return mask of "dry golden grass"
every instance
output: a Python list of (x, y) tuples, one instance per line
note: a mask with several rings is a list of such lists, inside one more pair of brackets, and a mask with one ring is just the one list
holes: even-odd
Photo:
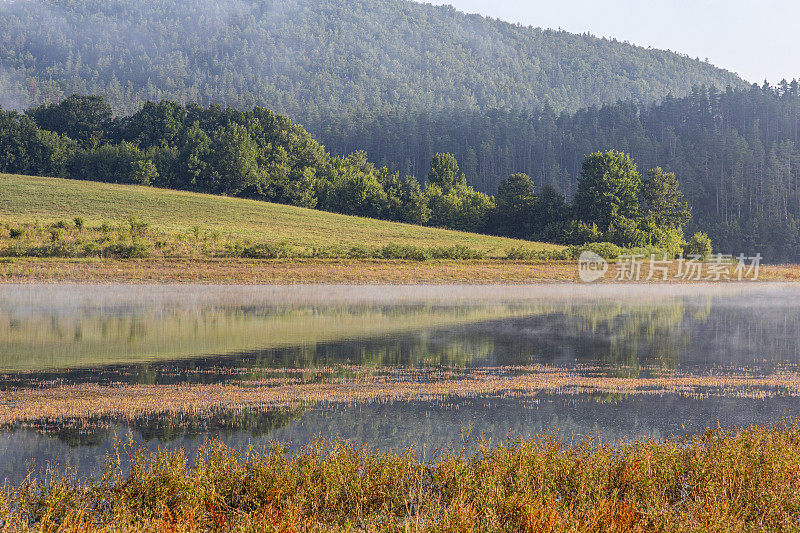
[[(455, 260), (441, 260), (421, 262), (396, 260), (319, 259), (252, 260), (236, 259), (163, 259), (117, 260), (15, 259), (0, 263), (0, 283), (35, 282), (226, 283), (286, 284), (341, 283), (373, 284), (472, 283), (482, 284), (495, 283), (579, 282), (576, 262), (568, 261), (533, 262), (490, 260), (463, 261)], [(762, 266), (759, 279), (763, 281), (783, 281), (794, 282), (800, 280), (800, 265)], [(667, 283), (687, 283), (670, 278)]]
[(481, 261), (410, 261), (341, 259), (335, 260), (302, 259), (282, 260), (188, 260), (184, 259), (136, 260), (41, 260), (19, 259), (0, 264), (0, 282), (136, 282), (177, 283), (252, 283), (283, 284), (318, 283), (395, 283), (404, 284), (427, 283), (527, 283), (539, 281), (576, 281), (577, 271), (574, 263), (529, 263), (485, 260)]
[[(499, 446), (483, 445), (472, 456), (453, 449), (431, 462), (421, 462), (414, 453), (375, 452), (342, 443), (317, 443), (289, 455), (280, 447), (239, 452), (213, 442), (202, 449), (194, 463), (181, 451), (151, 453), (123, 445), (98, 481), (85, 481), (57, 472), (44, 479), (31, 478), (19, 487), (0, 494), (0, 526), (9, 531), (422, 531), (582, 532), (797, 531), (800, 526), (800, 428), (795, 422), (776, 427), (714, 432), (685, 441), (641, 441), (617, 444), (568, 444), (552, 434)], [(121, 465), (130, 462), (128, 473)]]
[[(40, 387), (16, 389), (0, 393), (0, 425), (24, 424), (44, 420), (114, 417), (128, 419), (163, 413), (202, 413), (222, 409), (262, 409), (291, 408), (306, 405), (400, 401), (448, 401), (460, 398), (501, 397), (531, 398), (540, 393), (555, 393), (563, 396), (594, 393), (638, 395), (677, 395), (696, 398), (713, 396), (763, 398), (779, 395), (800, 398), (800, 373), (787, 371), (764, 376), (750, 374), (742, 371), (716, 375), (679, 374), (642, 378), (604, 376), (587, 369), (574, 371), (538, 366), (491, 368), (466, 372), (446, 369), (385, 369), (376, 373), (374, 368), (346, 368), (345, 378), (327, 368), (298, 371), (294, 374), (286, 369), (274, 370), (274, 377), (259, 381), (233, 382), (208, 385), (108, 385), (86, 384), (74, 385), (44, 384)], [(320, 378), (308, 381), (300, 378), (310, 373)]]

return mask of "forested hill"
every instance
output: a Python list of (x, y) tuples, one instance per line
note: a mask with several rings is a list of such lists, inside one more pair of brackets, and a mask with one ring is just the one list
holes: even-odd
[(74, 93), (103, 95), (118, 113), (135, 111), (145, 100), (171, 99), (183, 102), (218, 103), (248, 109), (260, 104), (310, 124), (317, 117), (348, 110), (381, 111), (508, 108), (535, 111), (547, 105), (558, 111), (630, 99), (647, 103), (671, 94), (686, 95), (693, 85), (740, 86), (744, 83), (734, 74), (688, 57), (590, 36), (524, 27), (440, 7), (397, 0), (112, 0), (8, 0), (0, 2), (0, 106), (19, 109), (62, 99)]
[(661, 103), (644, 106), (624, 102), (567, 113), (528, 113), (509, 110), (441, 114), (419, 113), (393, 117), (392, 121), (381, 115), (362, 117), (352, 136), (334, 135), (342, 128), (350, 128), (352, 120), (344, 116), (322, 125), (321, 137), (328, 148), (337, 153), (363, 148), (378, 164), (390, 164), (404, 174), (424, 175), (431, 154), (441, 151), (453, 153), (475, 189), (494, 193), (502, 179), (518, 171), (531, 175), (538, 190), (549, 184), (570, 199), (575, 194), (585, 155), (598, 150), (618, 149), (630, 153), (643, 169), (660, 166), (676, 174), (694, 212), (694, 221), (689, 230), (701, 229), (708, 232), (718, 249), (728, 252), (759, 252), (772, 261), (800, 261), (800, 82), (795, 80), (777, 85), (724, 91), (697, 88), (683, 98), (666, 97)]

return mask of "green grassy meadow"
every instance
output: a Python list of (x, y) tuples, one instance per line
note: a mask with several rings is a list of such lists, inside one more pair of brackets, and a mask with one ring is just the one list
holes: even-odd
[(231, 238), (263, 242), (280, 242), (299, 247), (376, 247), (389, 243), (422, 247), (439, 247), (462, 246), (493, 256), (504, 256), (508, 250), (519, 248), (532, 251), (559, 250), (560, 246), (343, 215), (258, 201), (138, 186), (107, 184), (95, 182), (0, 174), (0, 222), (49, 224), (60, 220), (70, 221), (75, 217), (83, 217), (87, 226), (97, 226), (103, 223), (118, 223), (133, 215), (162, 233), (192, 233), (196, 228), (221, 234)]

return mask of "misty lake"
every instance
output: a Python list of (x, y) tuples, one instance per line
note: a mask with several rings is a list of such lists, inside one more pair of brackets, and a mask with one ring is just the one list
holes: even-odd
[(472, 446), (481, 439), (500, 441), (554, 431), (569, 440), (683, 436), (714, 428), (779, 422), (800, 415), (800, 288), (791, 285), (743, 284), (722, 285), (480, 286), (332, 286), (0, 285), (0, 477), (19, 482), (30, 469), (53, 463), (89, 474), (101, 468), (118, 438), (151, 447), (184, 447), (191, 452), (212, 437), (239, 448), (282, 442), (291, 449), (318, 438), (339, 438), (374, 448), (402, 450), (409, 447), (428, 458), (449, 447)]

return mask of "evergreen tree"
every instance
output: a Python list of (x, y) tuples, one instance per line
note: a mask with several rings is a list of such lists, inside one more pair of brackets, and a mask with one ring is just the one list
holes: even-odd
[(684, 196), (679, 187), (678, 181), (674, 173), (667, 173), (658, 167), (648, 173), (647, 179), (643, 182), (642, 195), (644, 201), (646, 217), (651, 219), (655, 225), (676, 228), (682, 228), (691, 218), (691, 207), (686, 203), (681, 201)]
[(530, 237), (533, 233), (534, 227), (534, 219), (537, 200), (533, 183), (530, 177), (525, 174), (514, 174), (508, 178), (500, 182), (496, 196), (497, 210), (498, 231), (503, 235), (524, 238)]
[(466, 186), (466, 178), (463, 174), (459, 174), (460, 170), (456, 159), (452, 154), (438, 153), (432, 159), (430, 165), (430, 171), (428, 175), (428, 183), (440, 187), (445, 194), (457, 186)]
[(606, 228), (625, 219), (634, 220), (639, 217), (641, 211), (639, 201), (642, 189), (641, 177), (635, 165), (628, 154), (612, 150), (607, 152), (597, 152), (586, 156), (583, 163), (577, 191), (574, 201), (574, 211), (577, 218), (583, 222), (597, 224), (601, 229)]

